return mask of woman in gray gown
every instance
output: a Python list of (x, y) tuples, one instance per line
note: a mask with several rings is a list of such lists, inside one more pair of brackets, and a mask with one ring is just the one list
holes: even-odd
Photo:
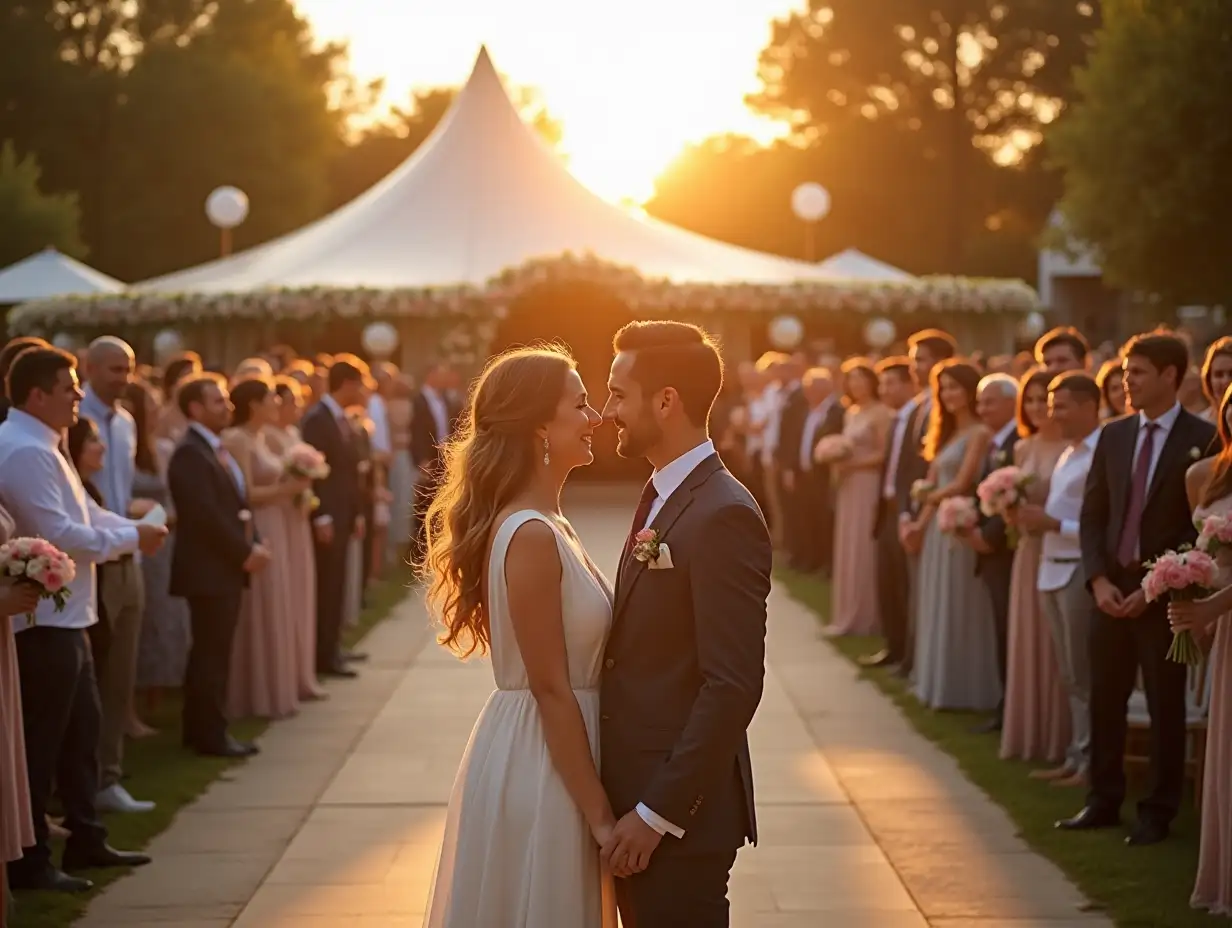
[(924, 453), (930, 464), (928, 482), (934, 487), (916, 521), (906, 531), (922, 542), (916, 615), (915, 671), (917, 696), (923, 704), (936, 709), (992, 710), (1001, 698), (992, 605), (986, 586), (976, 573), (976, 554), (968, 545), (941, 531), (935, 517), (940, 503), (949, 497), (973, 497), (992, 436), (976, 416), (975, 405), (980, 373), (964, 361), (951, 360), (937, 366), (931, 376), (932, 406)]

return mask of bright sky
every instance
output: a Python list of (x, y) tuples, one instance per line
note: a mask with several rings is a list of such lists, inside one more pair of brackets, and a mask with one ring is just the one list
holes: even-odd
[(774, 126), (754, 117), (743, 104), (744, 93), (757, 90), (757, 55), (770, 36), (770, 20), (802, 4), (786, 0), (625, 0), (621, 5), (573, 0), (295, 0), (321, 38), (349, 41), (352, 70), (362, 79), (385, 77), (388, 101), (408, 102), (411, 88), (462, 84), (482, 43), (487, 45), (496, 67), (509, 81), (539, 90), (549, 111), (564, 124), (563, 148), (575, 175), (606, 198), (644, 200), (652, 191), (653, 180), (686, 144), (716, 133), (739, 131), (765, 139), (774, 135)]

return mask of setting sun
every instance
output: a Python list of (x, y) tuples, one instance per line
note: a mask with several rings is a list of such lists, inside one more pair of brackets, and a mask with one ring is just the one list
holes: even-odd
[(790, 0), (750, 0), (721, 12), (698, 0), (632, 0), (619, 12), (600, 19), (593, 6), (558, 0), (534, 0), (514, 5), (488, 0), (474, 0), (463, 10), (420, 0), (296, 0), (320, 39), (348, 41), (353, 71), (362, 79), (384, 78), (384, 102), (403, 105), (414, 88), (462, 84), (481, 44), (487, 44), (495, 63), (512, 83), (537, 89), (550, 113), (563, 123), (562, 151), (576, 176), (607, 199), (641, 201), (652, 193), (654, 179), (686, 144), (716, 133), (741, 132), (765, 139), (774, 136), (775, 125), (750, 113), (743, 103), (744, 95), (757, 89), (756, 58), (769, 37), (770, 21), (795, 6)]

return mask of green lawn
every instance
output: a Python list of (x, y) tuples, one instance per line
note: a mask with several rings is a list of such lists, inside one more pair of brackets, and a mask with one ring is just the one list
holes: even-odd
[[(1008, 812), (1028, 845), (1057, 864), (1099, 908), (1103, 909), (1122, 928), (1209, 928), (1222, 922), (1188, 907), (1198, 856), (1199, 824), (1191, 800), (1174, 823), (1172, 839), (1150, 848), (1130, 848), (1123, 845), (1124, 831), (1114, 830), (1078, 834), (1056, 831), (1052, 823), (1079, 810), (1083, 800), (1082, 790), (1055, 788), (1045, 782), (1028, 779), (1027, 773), (1037, 765), (998, 759), (999, 737), (969, 731), (982, 717), (968, 713), (937, 712), (924, 708), (909, 694), (903, 681), (884, 670), (861, 668), (862, 675), (879, 687), (920, 733), (955, 758), (966, 776)], [(782, 569), (775, 573), (792, 595), (816, 613), (821, 623), (826, 622), (828, 587), (824, 580)], [(881, 643), (875, 638), (828, 638), (837, 650), (854, 663), (858, 656), (876, 651)], [(1131, 797), (1121, 815), (1127, 824), (1133, 821), (1135, 795)]]
[[(157, 807), (151, 813), (103, 816), (113, 847), (125, 850), (140, 850), (170, 825), (178, 811), (196, 799), (214, 781), (244, 761), (198, 757), (180, 747), (179, 710), (178, 694), (144, 716), (144, 720), (158, 730), (158, 735), (127, 743), (125, 787), (137, 798), (157, 801)], [(126, 870), (90, 871), (87, 875), (96, 883), (92, 893), (74, 896), (52, 893), (19, 893), (12, 928), (62, 928), (71, 924), (84, 912), (91, 898)], [(345, 633), (346, 646), (352, 647), (408, 595), (409, 589), (402, 579), (380, 583), (373, 590), (358, 624)], [(256, 739), (270, 723), (250, 719), (230, 726), (235, 738), (246, 741)], [(59, 860), (59, 846), (54, 859)]]

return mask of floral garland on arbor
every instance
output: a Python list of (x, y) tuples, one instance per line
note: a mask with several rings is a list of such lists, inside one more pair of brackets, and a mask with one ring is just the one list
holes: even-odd
[(806, 280), (783, 284), (735, 283), (681, 283), (642, 276), (637, 270), (595, 258), (565, 254), (557, 257), (532, 260), (493, 278), (486, 287), (454, 286), (391, 289), (310, 287), (211, 293), (167, 293), (140, 291), (41, 300), (21, 305), (8, 314), (8, 327), (13, 334), (179, 325), (203, 325), (219, 321), (308, 322), (334, 317), (359, 320), (458, 317), (482, 318), (502, 315), (514, 301), (539, 285), (573, 283), (604, 287), (636, 313), (719, 312), (764, 314), (830, 312), (856, 312), (861, 314), (936, 313), (1028, 313), (1039, 308), (1037, 293), (1023, 281), (936, 276), (896, 282)]

